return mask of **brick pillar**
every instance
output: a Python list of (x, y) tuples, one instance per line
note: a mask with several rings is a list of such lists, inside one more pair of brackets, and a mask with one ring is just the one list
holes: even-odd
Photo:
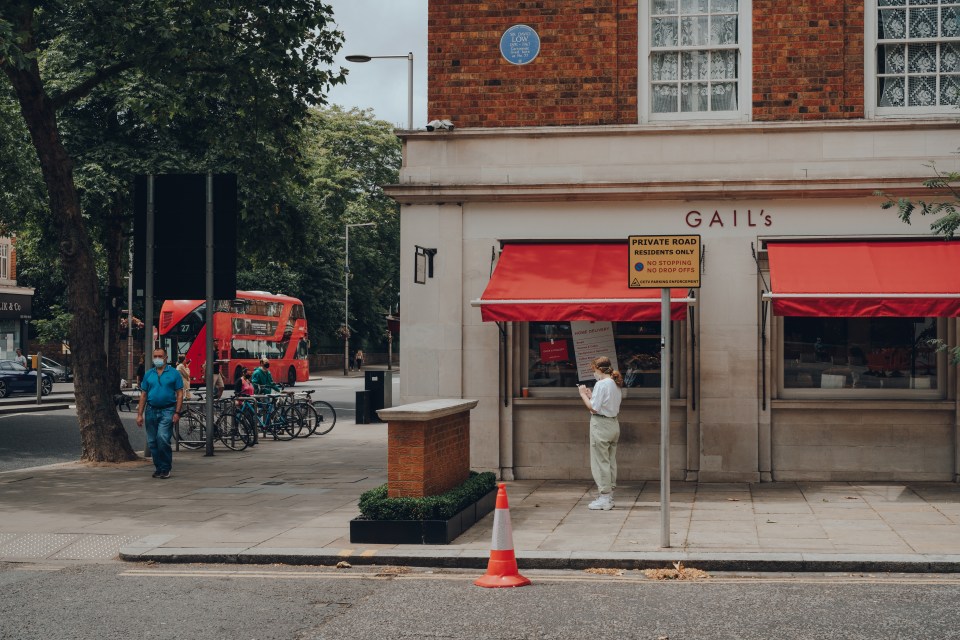
[(469, 411), (478, 404), (476, 400), (446, 400), (442, 399), (415, 403), (377, 411), (380, 418), (388, 423), (388, 497), (420, 497), (440, 494), (463, 483), (468, 477), (470, 468), (470, 448)]

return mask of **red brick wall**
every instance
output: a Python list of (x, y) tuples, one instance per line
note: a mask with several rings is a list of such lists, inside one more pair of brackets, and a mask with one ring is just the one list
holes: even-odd
[(10, 280), (16, 281), (16, 275), (17, 271), (16, 266), (17, 261), (16, 258), (16, 238), (10, 238), (10, 246), (8, 250), (8, 268), (9, 272), (7, 276)]
[(412, 422), (389, 422), (388, 427), (388, 497), (420, 497), (440, 494), (466, 481), (469, 475), (470, 462), (469, 455), (470, 440), (469, 411), (429, 421)]
[[(625, 124), (637, 123), (637, 0), (570, 0), (508, 1), (429, 0), (428, 91), (428, 119), (450, 119), (459, 127), (489, 127), (567, 125)], [(538, 58), (525, 65), (514, 65), (504, 60), (498, 47), (503, 31), (516, 24), (525, 24), (536, 30), (542, 42)]]
[[(429, 0), (429, 119), (450, 119), (459, 127), (484, 127), (627, 124), (637, 123), (638, 41), (637, 0), (562, 0), (473, 2), (461, 0)], [(761, 121), (864, 118), (863, 102), (864, 20), (862, 0), (753, 0), (753, 120)], [(499, 53), (499, 40), (504, 31), (515, 24), (529, 24), (541, 37), (541, 52), (533, 62), (521, 66), (509, 64)]]
[(796, 2), (783, 2), (779, 0), (753, 0), (753, 119), (759, 121), (836, 119), (864, 118), (864, 21), (863, 2), (851, 0), (800, 0)]

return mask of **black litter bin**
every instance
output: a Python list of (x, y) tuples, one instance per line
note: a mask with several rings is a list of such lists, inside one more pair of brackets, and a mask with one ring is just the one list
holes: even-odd
[(381, 422), (375, 411), (380, 409), (392, 407), (392, 378), (393, 372), (388, 370), (365, 370), (365, 390), (371, 393), (370, 406), (371, 421), (376, 422)]
[(356, 392), (356, 424), (371, 424), (371, 392), (364, 390)]

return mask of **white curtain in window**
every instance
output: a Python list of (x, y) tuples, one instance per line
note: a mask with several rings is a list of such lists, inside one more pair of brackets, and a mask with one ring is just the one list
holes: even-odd
[(738, 51), (734, 49), (722, 49), (713, 47), (738, 44), (738, 0), (651, 0), (651, 46), (674, 51), (656, 51), (651, 54), (651, 108), (654, 113), (699, 112), (737, 110)]

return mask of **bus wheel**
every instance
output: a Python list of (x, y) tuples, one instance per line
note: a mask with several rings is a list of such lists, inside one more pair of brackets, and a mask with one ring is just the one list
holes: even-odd
[(242, 375), (242, 367), (238, 365), (235, 369), (233, 378), (233, 382), (234, 384), (241, 379)]
[(296, 372), (295, 368), (291, 366), (288, 371), (287, 386), (291, 387), (295, 385), (297, 381)]

